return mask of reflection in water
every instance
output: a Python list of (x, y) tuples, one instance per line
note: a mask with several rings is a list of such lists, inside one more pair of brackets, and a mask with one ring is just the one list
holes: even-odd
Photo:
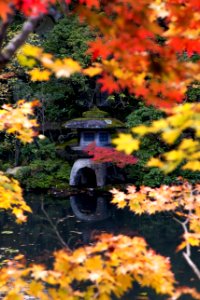
[(111, 209), (109, 206), (109, 202), (107, 198), (102, 196), (87, 195), (79, 194), (81, 195), (76, 195), (70, 196), (70, 202), (72, 210), (75, 215), (79, 220), (86, 221), (101, 221), (110, 217), (111, 215)]
[[(182, 231), (178, 224), (169, 216), (165, 214), (158, 214), (154, 216), (145, 216), (141, 217), (135, 216), (127, 210), (119, 210), (108, 204), (108, 199), (100, 197), (96, 200), (90, 196), (86, 195), (82, 195), (79, 199), (75, 198), (67, 199), (57, 199), (44, 195), (36, 195), (30, 194), (26, 197), (33, 210), (33, 214), (30, 215), (26, 224), (20, 225), (16, 224), (10, 216), (5, 213), (1, 213), (0, 224), (0, 259), (11, 257), (15, 255), (17, 251), (26, 255), (29, 261), (44, 262), (48, 262), (52, 255), (51, 253), (62, 246), (55, 232), (55, 228), (59, 233), (67, 245), (72, 249), (88, 244), (92, 243), (95, 236), (103, 232), (107, 232), (115, 234), (125, 234), (131, 236), (142, 236), (147, 240), (148, 244), (160, 254), (171, 257), (172, 262), (177, 279), (181, 285), (186, 285), (195, 286), (200, 289), (200, 284), (182, 257), (181, 253), (175, 253), (177, 245), (181, 242), (176, 237), (182, 235)], [(157, 300), (164, 299), (148, 291), (148, 298), (145, 293), (138, 296), (139, 290), (137, 284), (133, 291), (123, 297), (123, 300), (138, 299), (144, 299)], [(54, 227), (51, 226), (48, 219), (42, 210), (42, 203), (44, 200), (44, 208), (54, 225)], [(199, 253), (194, 254), (194, 259), (197, 264), (199, 263)], [(101, 212), (98, 221), (95, 220), (96, 212)], [(94, 220), (90, 221), (93, 215)], [(89, 217), (90, 222), (86, 222)]]

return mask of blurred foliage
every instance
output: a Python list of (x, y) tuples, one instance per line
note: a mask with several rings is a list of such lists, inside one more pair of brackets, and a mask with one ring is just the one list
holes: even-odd
[[(159, 186), (163, 184), (173, 184), (177, 181), (177, 177), (181, 176), (187, 179), (193, 183), (200, 181), (200, 173), (187, 170), (180, 170), (180, 167), (170, 174), (165, 174), (158, 168), (149, 168), (145, 167), (146, 163), (151, 157), (158, 156), (163, 153), (169, 150), (169, 146), (160, 139), (158, 135), (154, 134), (150, 134), (143, 137), (140, 149), (134, 154), (138, 159), (138, 163), (134, 165), (129, 166), (126, 168), (128, 180), (139, 186), (143, 185), (153, 187)], [(140, 103), (138, 109), (137, 109), (129, 115), (128, 115), (126, 124), (130, 128), (143, 124), (148, 125), (154, 120), (161, 119), (165, 114), (161, 111), (151, 106), (146, 106), (142, 103)]]

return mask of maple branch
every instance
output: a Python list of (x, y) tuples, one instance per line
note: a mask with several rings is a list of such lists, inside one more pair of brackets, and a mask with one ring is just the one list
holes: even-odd
[(0, 54), (0, 61), (1, 69), (6, 63), (10, 62), (9, 61), (17, 50), (23, 45), (27, 38), (30, 33), (33, 32), (33, 31), (36, 26), (38, 22), (42, 17), (44, 15), (40, 15), (35, 17), (30, 17), (24, 24), (21, 32), (14, 37), (2, 50)]
[(198, 268), (191, 259), (189, 255), (188, 256), (187, 252), (183, 252), (183, 255), (188, 264), (192, 269), (200, 281), (200, 270)]
[(2, 45), (5, 38), (7, 34), (7, 29), (9, 25), (11, 22), (11, 18), (8, 18), (7, 21), (3, 22), (2, 22), (0, 30), (0, 50), (2, 47)]
[[(5, 38), (7, 35), (7, 29), (8, 27), (11, 23), (13, 19), (13, 15), (10, 13), (8, 13), (7, 18), (6, 20), (2, 21), (0, 28), (0, 49), (2, 48), (3, 42)], [(11, 4), (9, 5), (12, 11), (14, 11), (14, 6)]]
[[(189, 243), (186, 243), (186, 252), (183, 252), (183, 256), (188, 264), (191, 268), (198, 278), (200, 281), (200, 271), (194, 262), (192, 261), (191, 256), (191, 247)], [(176, 218), (174, 218), (175, 221), (179, 223), (182, 227), (184, 231), (185, 234), (188, 234), (189, 232), (187, 227), (188, 221), (189, 223), (189, 218), (188, 218), (183, 222), (180, 221)], [(191, 213), (190, 211), (189, 215)]]
[[(182, 227), (185, 234), (189, 233), (188, 232), (188, 229), (186, 225), (188, 224), (189, 220), (189, 218), (188, 218), (183, 222), (180, 221), (176, 218), (174, 218), (175, 221), (179, 223)], [(191, 255), (191, 248), (189, 243), (187, 243), (186, 246), (186, 253), (189, 258)]]

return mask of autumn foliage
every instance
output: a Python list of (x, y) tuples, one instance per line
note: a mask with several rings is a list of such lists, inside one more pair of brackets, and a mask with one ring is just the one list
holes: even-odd
[(24, 15), (28, 17), (31, 16), (37, 16), (40, 14), (48, 13), (48, 10), (51, 4), (55, 3), (55, 1), (53, 0), (44, 0), (40, 1), (36, 0), (27, 0), (29, 1), (21, 0), (14, 0), (12, 1), (8, 0), (4, 0), (0, 2), (0, 15), (3, 20), (6, 20), (8, 16), (8, 14), (12, 14), (14, 13), (14, 9), (17, 9), (21, 11)]
[(34, 112), (34, 107), (39, 105), (39, 101), (27, 102), (23, 101), (25, 100), (19, 100), (15, 106), (7, 105), (5, 104), (0, 111), (0, 129), (1, 131), (5, 131), (9, 134), (13, 134), (14, 135), (24, 143), (31, 142), (36, 134), (35, 128), (36, 129), (38, 125), (36, 120), (35, 119), (31, 119), (30, 116), (32, 116)]
[[(35, 119), (30, 119), (34, 112), (34, 106), (38, 105), (38, 101), (28, 103), (21, 99), (15, 106), (8, 105), (4, 105), (0, 111), (0, 130), (8, 133), (14, 135), (20, 140), (25, 143), (31, 142), (36, 135), (35, 129), (38, 125)], [(25, 213), (32, 212), (30, 208), (25, 202), (23, 198), (22, 191), (17, 181), (13, 179), (9, 179), (6, 175), (0, 172), (0, 209), (7, 210), (11, 211), (16, 218), (19, 223), (26, 221)]]
[[(6, 299), (14, 299), (20, 294), (33, 296), (42, 299), (94, 299), (105, 300), (110, 299), (111, 294), (116, 295), (119, 299), (131, 286), (134, 281), (140, 282), (141, 286), (152, 287), (158, 293), (172, 295), (175, 291), (175, 280), (171, 270), (169, 260), (157, 254), (151, 249), (149, 249), (143, 238), (137, 237), (132, 238), (120, 235), (115, 237), (107, 234), (102, 234), (96, 244), (78, 249), (73, 252), (66, 250), (58, 251), (55, 255), (54, 269), (50, 270), (46, 270), (44, 266), (39, 265), (35, 265), (25, 268), (22, 262), (13, 261), (9, 266), (2, 269), (0, 273), (0, 292), (7, 294)], [(77, 287), (77, 283), (85, 283), (85, 287), (84, 291)], [(51, 286), (45, 288), (45, 283)]]
[(128, 155), (122, 152), (116, 151), (114, 148), (102, 147), (97, 146), (93, 143), (89, 145), (83, 150), (90, 156), (92, 156), (92, 158), (91, 158), (94, 162), (101, 163), (108, 163), (110, 162), (115, 164), (119, 167), (122, 168), (130, 164), (135, 164), (137, 161), (137, 159), (131, 155)]
[(179, 250), (184, 248), (188, 243), (194, 246), (200, 246), (200, 224), (199, 226), (200, 219), (200, 185), (193, 186), (187, 182), (182, 182), (182, 179), (180, 179), (180, 185), (168, 186), (165, 185), (157, 188), (153, 188), (142, 186), (139, 190), (134, 186), (129, 186), (127, 189), (127, 193), (122, 192), (115, 189), (112, 190), (113, 196), (112, 202), (116, 204), (119, 208), (123, 208), (128, 206), (130, 210), (139, 215), (144, 214), (154, 214), (158, 212), (171, 212), (179, 218), (187, 219), (187, 223), (189, 228), (189, 232), (185, 232), (184, 236), (185, 242), (180, 245)]
[[(120, 151), (124, 151), (127, 155), (137, 150), (141, 144), (143, 137), (149, 134), (158, 134), (162, 140), (172, 148), (170, 151), (164, 153), (158, 157), (152, 157), (147, 164), (148, 167), (158, 167), (166, 173), (172, 172), (176, 168), (181, 165), (183, 169), (189, 169), (197, 172), (200, 168), (200, 146), (199, 141), (200, 133), (199, 129), (200, 109), (199, 103), (187, 103), (165, 110), (167, 118), (154, 121), (149, 126), (145, 125), (142, 125), (132, 128), (132, 134), (120, 134), (118, 138), (113, 139), (113, 143), (116, 145), (116, 149)], [(186, 134), (189, 130), (193, 132), (193, 134)]]
[(92, 27), (96, 28), (100, 31), (100, 35), (95, 41), (90, 43), (89, 53), (91, 53), (94, 60), (101, 57), (102, 76), (99, 80), (103, 87), (103, 90), (108, 90), (109, 92), (118, 91), (125, 88), (139, 97), (143, 96), (147, 103), (159, 106), (168, 106), (173, 103), (180, 102), (184, 99), (184, 94), (190, 81), (195, 79), (199, 79), (199, 63), (194, 64), (188, 59), (181, 59), (181, 55), (185, 54), (189, 58), (195, 53), (199, 53), (200, 49), (199, 45), (199, 19), (200, 7), (197, 1), (155, 1), (143, 0), (138, 2), (133, 0), (116, 0), (112, 1), (101, 1), (100, 9), (104, 11), (104, 14), (98, 14), (97, 10), (93, 11), (84, 8), (80, 10), (81, 15), (90, 23)]
[[(82, 72), (90, 76), (100, 75), (98, 81), (102, 84), (102, 89), (111, 93), (126, 89), (135, 94), (139, 99), (143, 97), (146, 103), (161, 107), (168, 107), (175, 103), (182, 103), (186, 90), (191, 81), (199, 79), (199, 62), (193, 64), (190, 58), (194, 53), (198, 54), (200, 50), (198, 37), (199, 19), (199, 5), (195, 5), (197, 1), (157, 1), (143, 0), (139, 2), (132, 0), (123, 1), (119, 0), (109, 1), (96, 1), (78, 1), (82, 4), (83, 2), (87, 6), (80, 6), (78, 10), (80, 17), (90, 24), (92, 28), (97, 29), (98, 33), (97, 38), (89, 44), (89, 48), (88, 53), (92, 55), (93, 65), (84, 70), (78, 69), (75, 62), (67, 66), (68, 62), (55, 61), (58, 67), (63, 65), (63, 70), (60, 74), (65, 77), (67, 73), (66, 69)], [(39, 54), (35, 57), (41, 65), (41, 77), (45, 74), (47, 79), (52, 71), (59, 76), (53, 64), (46, 65), (46, 60), (42, 61)], [(39, 69), (34, 70), (39, 76)], [(35, 79), (34, 72), (30, 74)], [(43, 66), (47, 70), (44, 74)], [(53, 56), (48, 56), (51, 61)], [(27, 55), (32, 55), (31, 52)], [(105, 13), (98, 13), (102, 11)]]
[(0, 209), (7, 210), (9, 210), (16, 218), (18, 223), (20, 223), (26, 221), (26, 218), (25, 213), (29, 212), (30, 214), (31, 210), (30, 207), (26, 204), (23, 198), (22, 191), (17, 181), (13, 179), (10, 179), (7, 177), (1, 172), (0, 173)]
[[(87, 22), (95, 30), (96, 38), (89, 45), (88, 52), (91, 56), (91, 65), (85, 69), (78, 63), (70, 58), (58, 59), (52, 54), (46, 53), (39, 47), (26, 44), (19, 50), (39, 19), (48, 12), (51, 6), (56, 4), (56, 0), (11, 0), (0, 0), (0, 15), (1, 21), (0, 36), (1, 40), (0, 59), (1, 70), (16, 52), (20, 64), (29, 68), (28, 73), (33, 81), (47, 81), (52, 76), (67, 78), (77, 72), (93, 77), (97, 75), (103, 91), (111, 93), (126, 90), (134, 94), (137, 98), (155, 106), (166, 108), (167, 118), (158, 120), (147, 126), (142, 125), (132, 129), (131, 133), (122, 133), (112, 141), (117, 149), (126, 153), (116, 153), (114, 149), (88, 148), (88, 152), (95, 161), (108, 162), (111, 158), (121, 167), (128, 163), (136, 163), (135, 157), (129, 155), (139, 149), (144, 136), (150, 134), (160, 134), (161, 139), (173, 149), (149, 161), (148, 167), (158, 167), (167, 173), (182, 164), (184, 169), (200, 170), (199, 140), (200, 112), (199, 104), (180, 104), (185, 98), (185, 92), (193, 80), (199, 80), (200, 69), (198, 60), (194, 63), (191, 58), (195, 54), (200, 55), (199, 29), (200, 25), (200, 2), (196, 0), (115, 0), (111, 1), (101, 0), (80, 0), (75, 4), (68, 0), (64, 1), (66, 5), (73, 4), (81, 19)], [(102, 235), (98, 241), (92, 245), (78, 249), (73, 252), (64, 249), (56, 253), (53, 270), (48, 270), (43, 266), (33, 265), (27, 267), (20, 256), (6, 265), (0, 270), (0, 291), (7, 299), (23, 299), (27, 295), (42, 299), (92, 299), (109, 300), (113, 294), (120, 298), (131, 286), (135, 280), (141, 285), (153, 288), (157, 293), (166, 294), (173, 299), (177, 299), (183, 294), (191, 294), (194, 299), (200, 299), (199, 293), (192, 288), (177, 288), (169, 260), (149, 249), (144, 239), (137, 237), (132, 238), (121, 236)], [(150, 214), (169, 210), (184, 229), (183, 241), (179, 248), (199, 279), (200, 272), (191, 259), (191, 246), (200, 246), (200, 210), (199, 185), (193, 186), (184, 181), (179, 186), (163, 186), (153, 189), (146, 187), (128, 187), (127, 192), (113, 191), (113, 202), (120, 208), (127, 206), (136, 214)], [(0, 111), (0, 130), (15, 135), (23, 142), (31, 142), (35, 134), (36, 121), (32, 117), (35, 101), (31, 104), (21, 100), (14, 106), (4, 105)], [(24, 212), (31, 212), (22, 197), (22, 192), (17, 182), (0, 173), (0, 209), (10, 210), (20, 222), (25, 220)], [(10, 21), (10, 16), (15, 14), (17, 9), (29, 21), (20, 34), (4, 46), (5, 31)], [(85, 285), (85, 289), (75, 288), (77, 282)], [(193, 136), (185, 136), (187, 130), (193, 130)]]

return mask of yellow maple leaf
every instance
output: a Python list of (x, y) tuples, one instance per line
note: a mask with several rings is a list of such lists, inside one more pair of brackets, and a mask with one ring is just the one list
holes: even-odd
[(133, 79), (136, 84), (140, 86), (144, 84), (144, 81), (147, 74), (144, 72), (141, 73), (134, 77), (134, 79)]
[(148, 133), (149, 131), (149, 127), (148, 127), (144, 125), (142, 125), (132, 128), (132, 132), (134, 133), (142, 136)]
[(22, 193), (22, 189), (20, 188), (19, 184), (16, 180), (7, 178), (1, 171), (0, 174), (0, 209), (9, 210), (14, 214), (17, 219), (18, 224), (19, 223), (23, 222), (26, 220), (26, 216), (23, 214), (26, 212), (31, 212), (31, 208), (27, 205), (23, 199)]
[(100, 255), (98, 255), (87, 259), (85, 263), (85, 266), (88, 271), (102, 270), (103, 267), (103, 263)]
[(17, 57), (18, 61), (21, 65), (29, 68), (33, 68), (35, 66), (36, 62), (37, 61), (33, 58), (30, 58), (20, 53), (17, 55)]
[(147, 166), (150, 167), (157, 167), (162, 168), (164, 164), (160, 159), (156, 158), (152, 158), (148, 161)]
[(46, 271), (44, 266), (40, 265), (33, 265), (31, 269), (32, 273), (32, 277), (36, 279), (36, 280), (41, 279), (43, 280), (46, 279), (46, 278), (48, 274), (48, 272)]
[(172, 144), (173, 144), (180, 135), (181, 134), (181, 130), (177, 129), (171, 129), (173, 130), (169, 130), (162, 133), (162, 137), (167, 143)]
[(102, 70), (102, 68), (97, 66), (95, 67), (90, 67), (83, 70), (83, 72), (84, 74), (89, 76), (91, 77), (101, 74)]
[(42, 54), (43, 50), (42, 48), (29, 44), (25, 44), (21, 49), (21, 51), (25, 56), (29, 56), (37, 58), (38, 57)]
[(192, 246), (199, 246), (200, 244), (200, 234), (192, 233), (188, 233), (184, 235), (184, 237), (187, 243), (188, 243)]
[(194, 141), (193, 139), (183, 139), (179, 147), (179, 149), (184, 150), (189, 150), (197, 148), (199, 144), (198, 141)]
[(190, 161), (186, 163), (183, 167), (183, 169), (189, 169), (193, 171), (199, 171), (200, 169), (200, 161), (198, 160), (192, 160), (194, 161)]
[(131, 154), (134, 151), (138, 150), (139, 148), (140, 141), (136, 139), (135, 140), (131, 134), (128, 134), (120, 133), (118, 137), (112, 140), (113, 144), (115, 144), (118, 151), (123, 151), (127, 154)]
[(48, 81), (51, 75), (51, 72), (47, 70), (41, 70), (38, 68), (36, 68), (28, 72), (31, 77), (31, 80), (34, 81)]
[(43, 290), (44, 287), (41, 282), (32, 281), (29, 285), (29, 293), (33, 296), (38, 297)]
[(161, 120), (157, 120), (153, 122), (152, 123), (152, 132), (157, 132), (162, 129), (164, 128), (165, 130), (168, 126), (168, 123), (166, 119), (159, 119)]
[(70, 58), (66, 58), (63, 60), (57, 59), (52, 66), (52, 71), (54, 71), (57, 78), (64, 77), (69, 78), (73, 73), (81, 71), (81, 68), (79, 63)]
[(173, 150), (171, 151), (170, 151), (164, 154), (164, 158), (165, 157), (167, 161), (180, 161), (185, 158), (185, 155), (183, 151), (181, 150)]

